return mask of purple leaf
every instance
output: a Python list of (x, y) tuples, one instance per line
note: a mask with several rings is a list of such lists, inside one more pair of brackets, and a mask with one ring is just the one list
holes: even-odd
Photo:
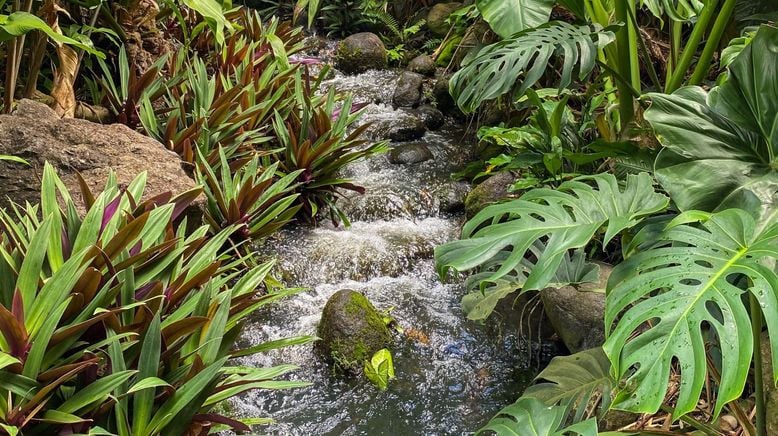
[(113, 218), (117, 211), (122, 198), (122, 194), (120, 194), (105, 207), (103, 215), (100, 231), (101, 235), (108, 223)]
[(322, 65), (322, 60), (318, 58), (312, 57), (304, 57), (292, 56), (288, 59), (290, 64), (305, 65)]

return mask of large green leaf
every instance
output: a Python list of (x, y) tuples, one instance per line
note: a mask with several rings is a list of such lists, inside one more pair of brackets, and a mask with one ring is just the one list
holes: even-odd
[[(102, 57), (103, 55), (96, 50), (92, 45), (88, 45), (66, 36), (61, 33), (54, 30), (41, 19), (34, 15), (27, 12), (18, 11), (8, 15), (0, 15), (0, 42), (4, 42), (33, 31), (38, 30), (45, 33), (49, 38), (58, 43), (65, 44), (77, 47), (92, 54)], [(89, 38), (84, 38), (87, 42)]]
[(535, 398), (550, 406), (561, 405), (570, 409), (574, 414), (573, 421), (579, 421), (586, 418), (587, 410), (595, 404), (599, 404), (598, 413), (600, 417), (608, 410), (611, 400), (611, 395), (614, 385), (613, 379), (610, 374), (610, 361), (600, 347), (579, 352), (569, 356), (556, 356), (543, 371), (537, 376), (536, 380), (544, 381), (531, 386), (525, 391), (523, 396)]
[(656, 177), (682, 210), (696, 209), (710, 211), (736, 207), (750, 209), (775, 209), (778, 204), (778, 84), (775, 78), (778, 74), (778, 29), (764, 25), (758, 32), (752, 43), (731, 63), (729, 78), (722, 86), (713, 89), (709, 95), (700, 87), (682, 88), (671, 95), (650, 94), (651, 106), (644, 115), (651, 124), (664, 148), (657, 158), (655, 166)]
[[(584, 247), (592, 239), (597, 231), (604, 227), (603, 245), (622, 231), (635, 225), (641, 218), (663, 210), (669, 204), (666, 197), (654, 191), (651, 177), (645, 173), (628, 176), (625, 187), (621, 190), (615, 176), (608, 174), (584, 177), (563, 183), (558, 189), (535, 189), (523, 195), (520, 199), (487, 207), (464, 225), (461, 239), (435, 248), (438, 272), (444, 277), (450, 269), (465, 271), (488, 265), (491, 273), (481, 279), (483, 287), (515, 272), (537, 241), (544, 239), (545, 249), (535, 255), (536, 259), (523, 285), (524, 291), (542, 289), (552, 282), (568, 250)], [(510, 253), (497, 264), (490, 264), (504, 249)], [(585, 182), (594, 182), (595, 187)]]
[(477, 0), (476, 4), (484, 20), (489, 23), (492, 30), (503, 38), (507, 38), (519, 32), (545, 24), (549, 19), (555, 0)]
[[(466, 282), (466, 287), (473, 290), (461, 299), (462, 308), (470, 320), (482, 320), (487, 318), (493, 311), (499, 301), (521, 289), (535, 265), (526, 256), (513, 271), (483, 288), (480, 285), (482, 281), (488, 280), (493, 266), (497, 267), (511, 255), (510, 250), (504, 250), (480, 267), (483, 272), (471, 275)], [(571, 255), (567, 251), (558, 270), (546, 287), (560, 287), (572, 284), (589, 283), (597, 281), (599, 276), (599, 265), (587, 262), (583, 250), (577, 250)], [(545, 245), (537, 240), (529, 250), (532, 256), (539, 257), (545, 250)]]
[(564, 406), (549, 406), (537, 399), (528, 397), (522, 397), (513, 404), (504, 408), (482, 428), (477, 431), (476, 435), (486, 434), (491, 432), (501, 436), (524, 436), (528, 435), (545, 436), (559, 436), (568, 435), (597, 436), (597, 423), (593, 418), (563, 429), (567, 410)]
[(578, 26), (563, 22), (550, 22), (539, 27), (525, 30), (507, 39), (485, 47), (459, 71), (453, 76), (450, 85), (450, 92), (464, 112), (474, 112), (482, 102), (496, 98), (513, 91), (513, 97), (519, 98), (546, 73), (550, 61), (556, 55), (564, 59), (560, 74), (559, 89), (566, 88), (572, 81), (574, 72), (577, 66), (579, 78), (584, 79), (595, 67), (598, 50), (611, 43), (615, 38), (613, 32), (598, 25), (590, 25)]
[[(754, 347), (749, 313), (743, 302), (744, 294), (749, 293), (759, 301), (768, 327), (774, 358), (778, 356), (778, 277), (774, 268), (778, 255), (778, 224), (775, 220), (761, 232), (752, 216), (740, 209), (731, 209), (713, 215), (701, 225), (671, 223), (654, 247), (633, 256), (615, 268), (609, 280), (605, 321), (607, 338), (604, 349), (612, 363), (614, 373), (620, 380), (625, 378), (624, 388), (613, 401), (616, 408), (637, 412), (655, 413), (663, 403), (672, 366), (680, 369), (681, 377), (675, 414), (676, 418), (695, 409), (707, 378), (706, 339), (717, 338), (721, 352), (721, 376), (715, 410), (717, 415), (725, 404), (740, 397), (747, 379)], [(778, 371), (773, 377), (778, 380)]]

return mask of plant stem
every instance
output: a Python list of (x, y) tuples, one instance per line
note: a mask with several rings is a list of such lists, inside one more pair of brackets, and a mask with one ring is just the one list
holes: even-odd
[[(626, 22), (628, 27), (629, 39), (630, 69), (630, 76), (632, 87), (640, 93), (641, 87), (640, 61), (638, 44), (639, 30), (636, 19), (635, 21), (628, 18)], [(635, 0), (628, 0), (626, 11), (628, 16), (636, 16), (637, 13)]]
[[(643, 36), (641, 35), (637, 40), (639, 44), (640, 52), (647, 67), (649, 76), (655, 89), (657, 90), (661, 89), (659, 78), (651, 58)], [(636, 13), (629, 9), (630, 19), (633, 25), (637, 30), (639, 27), (635, 14)]]
[[(682, 415), (679, 419), (694, 428), (703, 432), (707, 435), (718, 435), (721, 433), (712, 426), (697, 420), (687, 415)], [(664, 411), (672, 414), (675, 411), (670, 406), (662, 404), (661, 409)]]
[[(615, 69), (619, 76), (631, 82), (631, 49), (630, 27), (628, 13), (628, 6), (627, 1), (631, 2), (634, 0), (615, 0), (615, 20), (624, 24), (616, 33), (616, 44), (618, 52), (618, 56)], [(634, 99), (628, 87), (632, 83), (621, 80), (616, 82), (619, 93), (620, 130), (623, 134), (634, 117)]]
[(755, 296), (750, 295), (750, 301), (752, 330), (754, 347), (754, 378), (756, 406), (756, 426), (757, 436), (766, 436), (766, 420), (765, 399), (763, 389), (763, 380), (761, 346), (761, 335), (763, 323), (761, 307)]
[(723, 34), (730, 20), (736, 5), (736, 0), (726, 0), (714, 24), (699, 60), (691, 78), (688, 84), (695, 85), (700, 84), (706, 77), (710, 69), (713, 55), (718, 48)]
[[(666, 71), (666, 83), (669, 82), (675, 71), (678, 61), (678, 53), (680, 50), (682, 28), (683, 22), (674, 20), (670, 18), (671, 23), (669, 27), (670, 41), (670, 51)], [(678, 9), (682, 8), (679, 4)]]
[(703, 36), (707, 30), (710, 22), (717, 8), (719, 0), (710, 0), (705, 5), (701, 13), (697, 22), (694, 26), (692, 33), (684, 48), (680, 59), (675, 67), (672, 75), (666, 84), (665, 93), (671, 93), (678, 89), (683, 83), (686, 73), (691, 64), (700, 42)]

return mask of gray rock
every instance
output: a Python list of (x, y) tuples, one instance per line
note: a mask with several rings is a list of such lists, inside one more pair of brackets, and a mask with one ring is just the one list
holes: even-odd
[(605, 288), (612, 269), (610, 265), (600, 264), (599, 282), (567, 286), (560, 288), (547, 288), (540, 292), (546, 314), (557, 333), (569, 350), (573, 353), (600, 346), (604, 343)]
[(467, 217), (471, 218), (486, 207), (512, 197), (508, 190), (515, 180), (514, 176), (508, 172), (501, 172), (490, 177), (473, 188), (473, 189), (467, 196), (465, 200), (465, 209)]
[(436, 71), (436, 65), (434, 60), (428, 55), (420, 55), (411, 60), (408, 65), (407, 68), (409, 71), (427, 76), (433, 76)]
[(103, 125), (80, 119), (62, 118), (44, 104), (28, 100), (21, 100), (12, 115), (0, 115), (0, 154), (19, 156), (30, 162), (30, 166), (0, 161), (0, 196), (4, 202), (7, 197), (18, 203), (26, 202), (37, 203), (40, 197), (40, 182), (45, 161), (55, 168), (79, 207), (83, 203), (76, 173), (79, 172), (92, 192), (102, 191), (110, 171), (115, 172), (119, 184), (128, 184), (141, 172), (147, 172), (146, 199), (167, 192), (176, 194), (193, 189), (197, 186), (182, 168), (182, 162), (176, 154), (168, 150), (160, 143), (121, 124)]
[(436, 191), (436, 195), (439, 201), (441, 211), (447, 213), (456, 213), (464, 210), (464, 201), (471, 188), (469, 184), (465, 182), (452, 182), (443, 186)]
[(401, 74), (396, 86), (393, 98), (393, 103), (395, 107), (415, 107), (419, 105), (422, 97), (423, 76), (417, 73), (409, 72), (406, 71)]
[(422, 138), (426, 131), (426, 127), (422, 121), (414, 117), (410, 118), (404, 119), (401, 122), (392, 126), (387, 133), (387, 137), (394, 142), (404, 142), (417, 140)]
[(335, 57), (336, 67), (346, 74), (358, 74), (371, 69), (382, 69), (387, 67), (387, 56), (385, 46), (379, 37), (372, 33), (364, 32), (352, 35), (346, 38), (338, 44)]
[(325, 353), (333, 360), (338, 369), (356, 371), (360, 369), (365, 361), (371, 358), (373, 354), (381, 349), (391, 347), (393, 340), (392, 335), (378, 312), (365, 296), (358, 292), (351, 290), (339, 290), (326, 302), (318, 329), (318, 335), (321, 339), (320, 346)]
[(450, 26), (446, 21), (453, 12), (462, 7), (462, 3), (456, 2), (452, 2), (450, 3), (438, 3), (431, 8), (427, 16), (427, 26), (431, 32), (438, 36), (444, 36), (449, 32)]
[(441, 77), (435, 84), (432, 91), (433, 98), (436, 106), (441, 112), (447, 115), (462, 119), (464, 115), (457, 105), (454, 99), (449, 92), (449, 77)]
[(389, 162), (393, 164), (414, 164), (424, 162), (433, 159), (434, 156), (425, 143), (412, 143), (400, 145), (394, 148), (389, 152), (388, 157)]
[(415, 110), (414, 112), (422, 121), (428, 130), (432, 131), (436, 131), (443, 127), (445, 123), (445, 116), (441, 111), (430, 105), (422, 105)]

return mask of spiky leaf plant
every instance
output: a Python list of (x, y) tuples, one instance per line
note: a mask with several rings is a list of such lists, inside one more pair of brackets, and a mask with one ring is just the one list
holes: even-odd
[(231, 259), (222, 250), (235, 227), (228, 228), (208, 240), (206, 226), (186, 235), (186, 221), (177, 224), (176, 217), (194, 197), (190, 192), (175, 198), (164, 195), (141, 202), (145, 181), (143, 174), (121, 190), (112, 175), (104, 191), (96, 196), (86, 190), (87, 212), (81, 217), (71, 196), (50, 165), (45, 166), (40, 205), (18, 206), (0, 213), (0, 395), (0, 423), (6, 433), (42, 434), (47, 432), (134, 435), (206, 434), (223, 423), (241, 431), (248, 428), (244, 423), (212, 412), (216, 403), (250, 389), (296, 387), (304, 383), (273, 380), (295, 367), (284, 365), (272, 368), (226, 367), (229, 356), (249, 354), (289, 343), (305, 343), (313, 338), (299, 338), (242, 351), (231, 349), (246, 317), (255, 310), (297, 291), (271, 289), (263, 284), (272, 264), (245, 268), (248, 258)]

